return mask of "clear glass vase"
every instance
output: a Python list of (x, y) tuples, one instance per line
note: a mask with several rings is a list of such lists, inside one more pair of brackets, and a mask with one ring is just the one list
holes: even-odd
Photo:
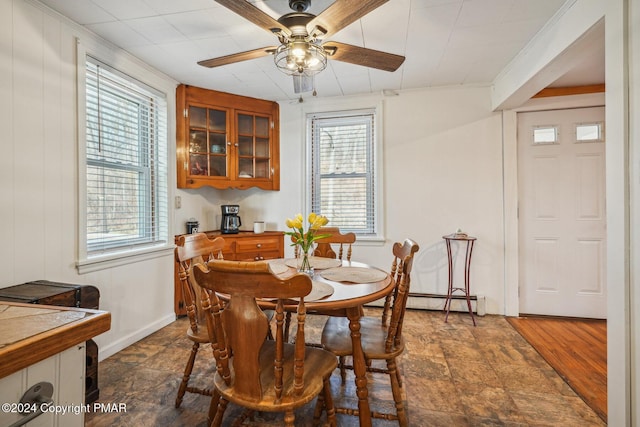
[(300, 247), (298, 252), (297, 259), (297, 268), (298, 272), (304, 273), (313, 276), (314, 274), (314, 269), (312, 264), (314, 248), (313, 247), (308, 249), (307, 251), (304, 251), (302, 247)]

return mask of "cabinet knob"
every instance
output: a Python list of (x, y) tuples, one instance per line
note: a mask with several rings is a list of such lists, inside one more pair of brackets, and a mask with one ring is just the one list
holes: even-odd
[(228, 145), (230, 146), (231, 144), (232, 143), (228, 141), (227, 144)]
[(261, 248), (263, 246), (261, 245), (263, 244), (260, 243), (256, 244), (257, 249), (258, 248)]
[(234, 146), (237, 147), (240, 145), (238, 143), (234, 143)]

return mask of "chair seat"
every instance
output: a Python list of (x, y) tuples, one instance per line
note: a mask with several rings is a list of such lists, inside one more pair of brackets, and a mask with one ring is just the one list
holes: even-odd
[[(391, 349), (389, 352), (385, 351), (385, 343), (387, 336), (387, 327), (383, 326), (379, 318), (365, 316), (360, 319), (360, 325), (361, 341), (364, 354), (366, 359), (386, 359), (399, 356), (404, 351), (404, 341), (401, 337), (400, 344)], [(349, 328), (349, 319), (342, 317), (330, 317), (327, 321), (323, 330), (321, 341), (323, 347), (337, 356), (347, 356), (352, 354), (352, 349), (351, 332)]]
[(262, 399), (258, 400), (254, 398), (238, 395), (233, 387), (234, 381), (234, 374), (231, 370), (231, 386), (227, 385), (217, 372), (214, 379), (217, 389), (222, 397), (254, 410), (272, 412), (281, 412), (298, 407), (311, 401), (319, 394), (323, 387), (323, 378), (330, 376), (337, 366), (337, 360), (334, 354), (318, 348), (306, 348), (305, 352), (303, 381), (304, 385), (302, 393), (297, 397), (293, 392), (293, 374), (294, 344), (284, 344), (283, 383), (282, 399), (277, 403), (273, 378), (273, 365), (275, 357), (275, 341), (265, 341), (260, 353), (260, 362)]
[(196, 342), (200, 344), (205, 344), (210, 342), (209, 339), (207, 330), (206, 325), (204, 325), (198, 328), (197, 332), (194, 332), (190, 326), (187, 330), (187, 336), (191, 341)]

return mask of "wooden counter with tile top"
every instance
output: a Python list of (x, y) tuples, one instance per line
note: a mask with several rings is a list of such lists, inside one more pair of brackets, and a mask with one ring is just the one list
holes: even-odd
[(72, 347), (84, 342), (110, 329), (111, 316), (109, 312), (98, 310), (51, 306), (6, 302), (0, 302), (0, 379)]

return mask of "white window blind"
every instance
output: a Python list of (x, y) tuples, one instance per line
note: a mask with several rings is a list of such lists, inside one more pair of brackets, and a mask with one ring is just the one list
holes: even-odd
[(330, 220), (330, 225), (347, 232), (353, 232), (362, 236), (376, 234), (375, 154), (374, 143), (375, 110), (359, 111), (328, 113), (311, 116), (312, 173), (311, 186), (311, 211), (327, 216)]
[(167, 171), (166, 100), (160, 93), (92, 58), (87, 56), (86, 67), (86, 247), (88, 255), (132, 249), (163, 243), (168, 240)]

